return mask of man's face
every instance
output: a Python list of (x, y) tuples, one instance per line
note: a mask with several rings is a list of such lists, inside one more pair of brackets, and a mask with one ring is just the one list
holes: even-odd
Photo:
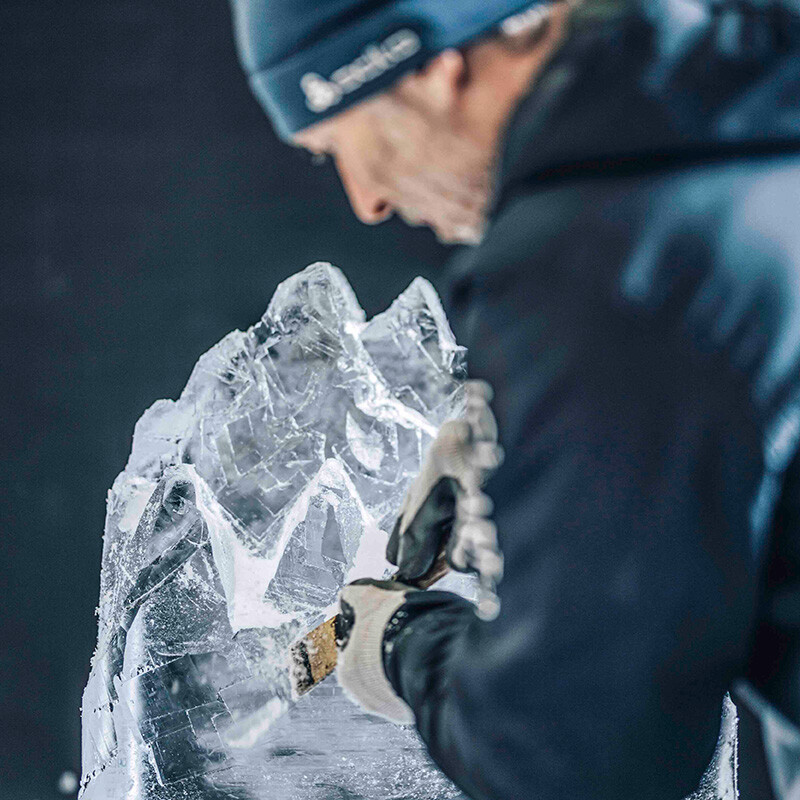
[(476, 244), (482, 237), (489, 194), (491, 148), (479, 146), (472, 138), (460, 134), (458, 121), (451, 109), (438, 108), (415, 83), (416, 78), (412, 76), (402, 81), (390, 91), (369, 99), (331, 118), (302, 131), (295, 136), (295, 143), (315, 153), (329, 155), (333, 158), (352, 207), (358, 218), (369, 225), (381, 222), (396, 212), (409, 224), (430, 226), (442, 242)]

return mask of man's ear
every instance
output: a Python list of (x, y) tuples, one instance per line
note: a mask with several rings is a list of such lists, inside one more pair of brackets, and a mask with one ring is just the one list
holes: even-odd
[(418, 71), (405, 79), (407, 86), (413, 93), (417, 102), (425, 104), (433, 111), (441, 113), (451, 111), (456, 105), (467, 80), (467, 66), (463, 54), (455, 49), (446, 49), (430, 60)]

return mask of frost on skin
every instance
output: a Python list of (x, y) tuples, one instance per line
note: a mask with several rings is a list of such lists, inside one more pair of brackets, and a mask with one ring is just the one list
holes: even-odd
[(315, 264), (279, 285), (263, 318), (247, 332), (234, 331), (200, 358), (179, 400), (158, 400), (137, 423), (130, 460), (109, 493), (102, 566), (98, 642), (83, 700), (83, 771), (81, 795), (86, 800), (300, 799), (402, 797), (443, 800), (460, 796), (429, 761), (415, 733), (366, 715), (343, 697), (333, 678), (296, 704), (291, 704), (286, 648), (299, 632), (324, 619), (345, 581), (365, 576), (382, 577), (390, 569), (382, 554), (407, 485), (419, 470), (422, 452), (441, 424), (462, 411), (465, 350), (456, 344), (433, 287), (418, 277), (387, 311), (368, 322), (343, 274), (328, 264)]

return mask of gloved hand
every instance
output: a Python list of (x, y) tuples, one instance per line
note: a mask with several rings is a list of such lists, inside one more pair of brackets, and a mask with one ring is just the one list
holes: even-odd
[(337, 680), (350, 699), (368, 711), (400, 724), (412, 724), (415, 717), (409, 706), (396, 694), (385, 673), (383, 658), (383, 642), (386, 629), (393, 615), (404, 603), (408, 593), (416, 590), (397, 581), (378, 581), (363, 579), (350, 584), (343, 589), (340, 596), (341, 609), (336, 621), (337, 659)]
[(492, 510), (491, 500), (479, 489), (502, 461), (502, 450), (497, 441), (497, 425), (489, 404), (492, 397), (491, 387), (483, 381), (469, 381), (466, 385), (466, 412), (464, 418), (445, 423), (429, 448), (420, 473), (409, 488), (387, 548), (387, 559), (398, 566), (398, 581), (359, 580), (345, 587), (340, 596), (341, 609), (336, 624), (338, 681), (350, 698), (365, 709), (398, 723), (409, 724), (415, 721), (411, 709), (395, 692), (385, 673), (383, 659), (385, 634), (392, 618), (415, 588), (401, 581), (410, 581), (424, 587), (445, 573), (443, 554), (453, 569), (478, 572), (485, 587), (492, 590), (502, 570), (502, 558), (498, 552), (495, 526), (488, 518)]
[(403, 580), (416, 580), (432, 572), (437, 558), (445, 548), (448, 566), (460, 571), (475, 571), (488, 576), (488, 580), (497, 582), (503, 564), (497, 548), (495, 527), (488, 518), (492, 510), (491, 500), (479, 489), (502, 461), (502, 449), (498, 443), (497, 423), (490, 407), (492, 389), (487, 382), (474, 380), (466, 383), (466, 412), (464, 418), (447, 422), (441, 428), (426, 454), (421, 471), (408, 490), (398, 519), (387, 546), (387, 560), (396, 565)]

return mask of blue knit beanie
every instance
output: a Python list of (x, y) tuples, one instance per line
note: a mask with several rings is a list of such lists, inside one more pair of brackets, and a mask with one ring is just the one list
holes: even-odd
[(416, 68), (446, 48), (459, 46), (486, 33), (503, 21), (549, 0), (375, 0), (231, 0), (238, 51), (253, 91), (281, 137), (288, 140), (294, 133), (337, 113), (392, 84), (404, 73)]

